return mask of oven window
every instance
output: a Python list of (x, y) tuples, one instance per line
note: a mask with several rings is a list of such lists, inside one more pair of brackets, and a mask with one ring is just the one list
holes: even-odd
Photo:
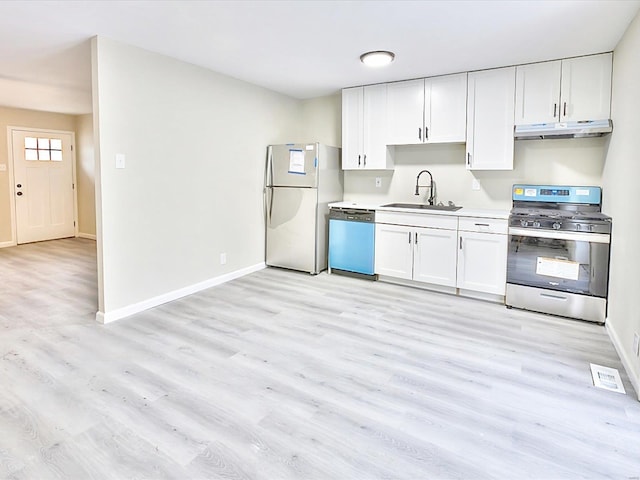
[(559, 239), (554, 239), (526, 236), (510, 235), (508, 256), (507, 277), (508, 283), (542, 288), (601, 297), (607, 297), (609, 251), (609, 244)]

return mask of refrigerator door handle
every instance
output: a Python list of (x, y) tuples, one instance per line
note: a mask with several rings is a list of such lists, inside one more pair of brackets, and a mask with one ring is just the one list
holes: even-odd
[(268, 196), (267, 202), (268, 206), (267, 211), (267, 224), (270, 225), (271, 223), (272, 214), (273, 206), (273, 189), (274, 188), (271, 187), (267, 188), (267, 198)]
[(273, 153), (272, 148), (273, 147), (269, 146), (267, 154), (267, 158), (265, 176), (265, 186), (273, 186)]

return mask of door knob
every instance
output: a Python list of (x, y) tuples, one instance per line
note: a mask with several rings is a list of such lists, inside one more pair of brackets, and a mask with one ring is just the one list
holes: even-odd
[(21, 192), (17, 192), (17, 196), (21, 196), (24, 194)]
[(17, 188), (21, 188), (23, 186), (21, 184), (17, 184)]

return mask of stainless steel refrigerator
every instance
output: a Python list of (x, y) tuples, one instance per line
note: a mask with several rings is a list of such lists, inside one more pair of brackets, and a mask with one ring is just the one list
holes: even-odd
[(282, 267), (316, 274), (327, 268), (328, 220), (329, 204), (343, 199), (343, 182), (340, 161), (340, 149), (315, 143), (301, 144), (269, 145), (267, 153), (265, 184), (266, 265)]

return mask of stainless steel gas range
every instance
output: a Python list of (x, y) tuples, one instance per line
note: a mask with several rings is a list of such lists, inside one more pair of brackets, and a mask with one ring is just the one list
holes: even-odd
[(612, 221), (610, 217), (601, 213), (601, 187), (530, 185), (514, 185), (512, 192), (513, 207), (509, 219), (509, 242), (505, 304), (508, 306), (601, 323), (605, 322), (607, 305), (610, 241)]

